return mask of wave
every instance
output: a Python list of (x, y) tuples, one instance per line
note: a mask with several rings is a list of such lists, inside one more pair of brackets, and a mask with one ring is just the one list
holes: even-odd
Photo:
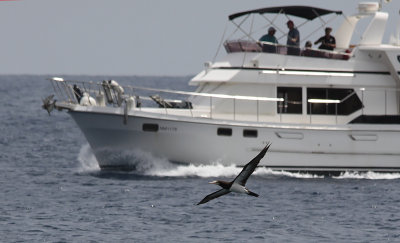
[(279, 176), (295, 178), (304, 179), (325, 178), (322, 176), (313, 174), (303, 173), (294, 172), (280, 171), (275, 171), (268, 168), (263, 167), (261, 168), (257, 168), (257, 169), (254, 173), (254, 175), (268, 175)]
[[(232, 164), (228, 166), (222, 164), (217, 161), (208, 165), (180, 165), (172, 163), (164, 158), (155, 157), (150, 153), (139, 150), (135, 150), (131, 152), (121, 154), (118, 159), (124, 160), (124, 161), (129, 163), (135, 169), (134, 173), (148, 176), (165, 177), (200, 177), (204, 178), (211, 177), (235, 177), (243, 169)], [(86, 173), (99, 172), (100, 170), (98, 163), (88, 143), (81, 147), (78, 157), (79, 165), (77, 169), (79, 173)], [(254, 173), (254, 175), (261, 176), (266, 176), (270, 175), (275, 176), (284, 176), (298, 178), (322, 178), (314, 175), (297, 173), (293, 173), (282, 171), (272, 171), (271, 169), (263, 168), (258, 168)]]
[[(204, 178), (211, 177), (235, 177), (243, 169), (234, 165), (225, 166), (217, 161), (208, 165), (180, 165), (172, 163), (165, 158), (155, 157), (150, 153), (139, 150), (134, 150), (128, 154), (126, 153), (121, 155), (125, 161), (128, 161), (135, 169), (134, 173), (147, 176), (164, 177), (200, 177)], [(79, 173), (94, 172), (99, 172), (100, 170), (98, 163), (88, 143), (81, 147), (78, 157), (79, 165), (77, 169)], [(333, 176), (330, 178), (339, 179), (356, 179), (379, 180), (383, 180), (400, 179), (400, 173), (358, 172), (346, 172), (338, 176)], [(321, 179), (326, 177), (312, 174), (298, 173), (283, 171), (275, 171), (264, 167), (256, 168), (254, 175), (262, 177), (273, 176), (306, 179)]]
[(89, 172), (89, 173), (93, 172), (97, 172), (100, 171), (100, 168), (93, 152), (89, 144), (86, 144), (82, 146), (78, 155), (78, 159), (79, 165), (77, 169), (79, 173), (84, 173)]
[(342, 174), (339, 176), (335, 176), (332, 178), (339, 179), (358, 179), (377, 180), (387, 180), (400, 179), (400, 173), (385, 173), (373, 172), (370, 171), (366, 172), (346, 172)]
[(158, 176), (181, 177), (230, 177), (235, 176), (239, 173), (241, 169), (233, 165), (229, 166), (225, 166), (218, 163), (216, 163), (209, 165), (175, 165), (175, 167), (167, 170), (153, 170), (147, 175)]

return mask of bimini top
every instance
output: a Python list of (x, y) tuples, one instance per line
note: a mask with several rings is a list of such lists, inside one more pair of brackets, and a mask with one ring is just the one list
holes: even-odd
[(298, 17), (304, 18), (310, 20), (312, 20), (317, 17), (328, 14), (334, 13), (339, 14), (337, 15), (342, 14), (342, 11), (335, 11), (324, 9), (314, 7), (304, 6), (283, 6), (279, 7), (276, 7), (264, 8), (246, 11), (233, 14), (229, 16), (229, 20), (232, 20), (241, 16), (256, 13), (262, 14), (267, 13), (271, 13), (291, 15)]

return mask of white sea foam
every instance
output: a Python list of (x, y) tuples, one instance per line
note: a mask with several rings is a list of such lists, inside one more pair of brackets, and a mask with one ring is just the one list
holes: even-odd
[(254, 175), (266, 175), (283, 176), (295, 178), (309, 179), (318, 178), (324, 178), (324, 176), (320, 176), (311, 174), (303, 173), (298, 173), (283, 171), (275, 171), (268, 168), (262, 167), (258, 168), (257, 169), (254, 173)]
[(384, 173), (374, 172), (368, 171), (370, 172), (346, 172), (340, 176), (334, 177), (332, 178), (339, 179), (359, 179), (378, 180), (385, 180), (400, 179), (400, 173)]
[[(201, 177), (205, 178), (210, 177), (234, 177), (243, 169), (234, 165), (223, 165), (218, 162), (213, 163), (209, 165), (180, 165), (174, 164), (164, 158), (155, 157), (150, 153), (139, 150), (135, 150), (126, 154), (121, 155), (125, 161), (128, 160), (130, 164), (134, 166), (136, 170), (135, 172), (145, 175), (163, 177)], [(98, 163), (88, 143), (81, 147), (78, 157), (79, 164), (78, 171), (79, 173), (100, 171)], [(335, 179), (356, 179), (379, 180), (383, 180), (400, 179), (400, 173), (396, 173), (358, 172), (346, 172), (341, 175), (333, 177)], [(261, 167), (256, 169), (253, 175), (260, 176), (281, 176), (293, 178), (307, 179), (324, 178), (324, 176), (319, 176), (310, 174), (286, 172), (287, 171), (274, 171), (267, 168)]]
[(157, 175), (157, 172), (162, 171), (167, 171), (172, 169), (176, 167), (176, 165), (175, 165), (166, 159), (153, 156), (151, 153), (136, 149), (136, 150), (132, 151), (131, 154), (131, 162), (130, 160), (131, 165), (134, 165), (136, 171), (145, 175)]
[(97, 161), (93, 153), (89, 144), (86, 144), (81, 147), (81, 148), (77, 158), (79, 162), (78, 172), (80, 173), (87, 172), (91, 172), (100, 171), (100, 169)]
[[(206, 177), (234, 177), (240, 172), (242, 168), (233, 165), (227, 166), (222, 165), (218, 163), (210, 165), (178, 165), (180, 166), (174, 165), (167, 169), (155, 169), (146, 172), (147, 175), (158, 176), (185, 177), (189, 176)], [(389, 173), (367, 172), (346, 172), (338, 176), (334, 176), (331, 178), (338, 179), (355, 179), (378, 180), (387, 180), (400, 179), (400, 173)], [(293, 178), (306, 179), (321, 179), (326, 178), (325, 176), (303, 173), (296, 173), (284, 171), (274, 171), (268, 168), (262, 167), (256, 169), (253, 175), (260, 176), (277, 176)]]
[[(199, 177), (234, 177), (238, 175), (242, 169), (242, 168), (232, 165), (226, 166), (217, 162), (210, 165), (176, 165), (167, 169), (155, 169), (147, 172), (146, 175), (159, 176), (184, 177), (196, 176)], [(282, 171), (274, 171), (267, 168), (261, 167), (256, 169), (253, 175), (262, 176), (283, 176), (297, 178), (302, 178), (306, 179), (311, 178), (323, 178), (323, 176), (319, 176), (308, 174), (298, 173), (294, 173)]]
[(205, 177), (229, 177), (236, 176), (240, 171), (242, 169), (232, 165), (230, 166), (224, 166), (218, 163), (210, 165), (179, 165), (174, 168), (172, 168), (165, 170), (154, 170), (148, 175), (159, 176), (184, 177), (192, 176)]
[[(150, 153), (139, 150), (134, 150), (128, 152), (126, 151), (116, 154), (109, 158), (118, 161), (118, 160), (128, 164), (135, 168), (136, 172), (146, 175), (157, 175), (157, 172), (162, 171), (167, 171), (172, 168), (176, 168), (176, 165), (173, 164), (166, 159), (160, 158), (155, 157)], [(79, 173), (101, 171), (97, 160), (89, 144), (86, 144), (81, 147), (78, 157), (79, 165), (77, 169)]]

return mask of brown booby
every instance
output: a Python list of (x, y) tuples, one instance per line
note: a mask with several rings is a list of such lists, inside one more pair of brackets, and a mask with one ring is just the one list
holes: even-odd
[(200, 201), (197, 205), (202, 204), (231, 192), (245, 193), (251, 196), (259, 197), (259, 195), (247, 189), (245, 186), (246, 183), (251, 174), (253, 173), (260, 161), (265, 155), (269, 148), (272, 143), (268, 143), (265, 147), (257, 156), (248, 163), (247, 163), (239, 174), (234, 180), (230, 182), (223, 181), (217, 180), (208, 183), (219, 185), (222, 189), (208, 195), (204, 199)]

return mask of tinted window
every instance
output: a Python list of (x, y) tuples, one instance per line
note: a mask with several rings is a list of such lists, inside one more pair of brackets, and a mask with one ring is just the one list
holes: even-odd
[(152, 132), (156, 132), (160, 129), (159, 128), (158, 124), (143, 124), (142, 129), (144, 130), (142, 131)]
[(348, 115), (362, 108), (362, 104), (360, 100), (356, 94), (355, 94), (353, 89), (348, 89), (326, 88), (307, 88), (307, 99), (320, 99), (335, 100), (339, 100), (342, 102), (337, 104), (317, 103), (308, 103), (307, 108), (307, 114), (310, 114), (310, 108), (311, 110), (311, 114), (332, 115), (338, 114), (339, 115)]
[(257, 137), (258, 135), (258, 131), (256, 130), (249, 130), (245, 129), (244, 131), (243, 129), (243, 136), (246, 137)]
[(302, 114), (302, 88), (300, 87), (278, 87), (277, 90), (277, 96), (278, 98), (282, 98), (285, 100), (281, 102), (277, 102), (278, 107), (277, 108), (277, 113), (281, 113)]
[(232, 136), (232, 129), (228, 128), (218, 128), (217, 133), (219, 136)]

